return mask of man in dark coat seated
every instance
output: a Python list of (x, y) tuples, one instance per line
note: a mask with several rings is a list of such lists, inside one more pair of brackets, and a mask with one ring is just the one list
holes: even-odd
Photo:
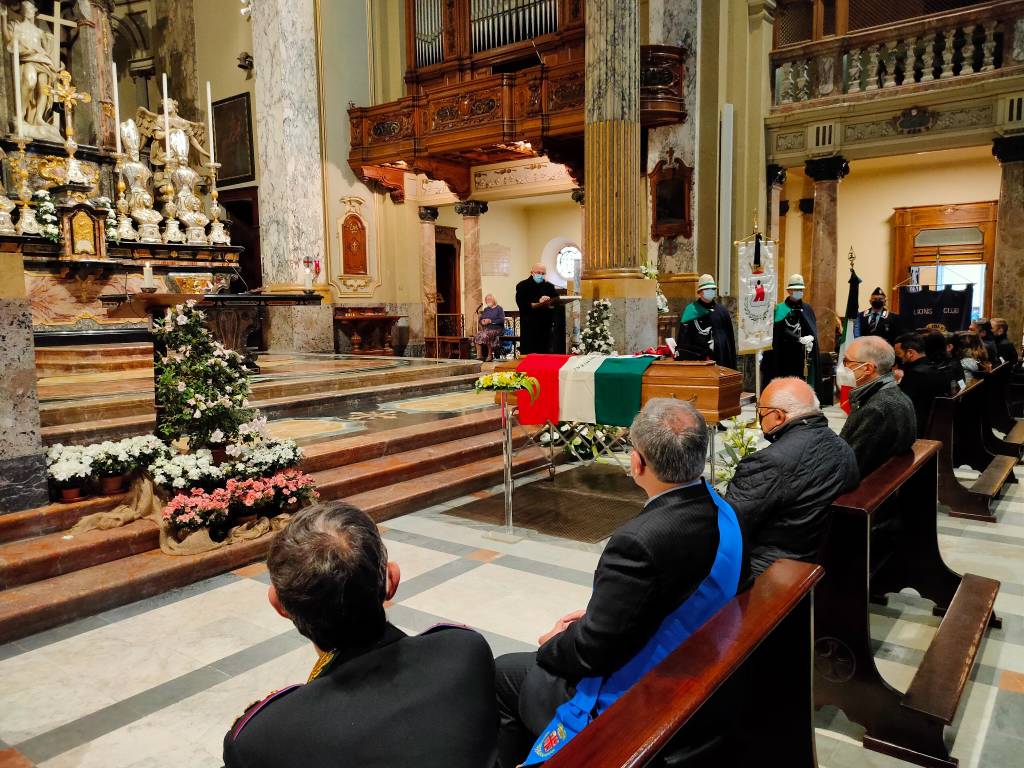
[(865, 477), (893, 456), (910, 451), (917, 435), (915, 409), (912, 402), (902, 391), (892, 375), (896, 355), (891, 345), (880, 336), (864, 336), (851, 343), (842, 362), (856, 382), (850, 396), (851, 411), (840, 435), (854, 449), (861, 477)]
[[(547, 759), (709, 618), (734, 596), (743, 576), (743, 544), (734, 512), (701, 478), (706, 459), (708, 429), (700, 413), (688, 402), (659, 398), (648, 401), (631, 426), (633, 480), (649, 495), (643, 511), (612, 534), (595, 571), (592, 596), (586, 609), (561, 618), (541, 640), (538, 652), (509, 654), (497, 659), (497, 688), (500, 718), (499, 767), (511, 768), (525, 761), (528, 766)], [(673, 755), (719, 739), (721, 731), (711, 726), (692, 730), (693, 744), (674, 742)]]
[(1015, 367), (1019, 361), (1019, 355), (1016, 346), (1008, 337), (1008, 321), (1002, 318), (992, 318), (990, 322), (993, 330), (993, 338), (996, 345), (997, 355), (1002, 359), (1012, 363)]
[(932, 405), (936, 397), (949, 397), (953, 392), (954, 383), (950, 370), (943, 365), (941, 360), (930, 358), (926, 353), (925, 339), (921, 334), (914, 333), (901, 336), (895, 346), (895, 353), (899, 367), (894, 375), (901, 389), (909, 398), (914, 405), (917, 427), (917, 437), (924, 437), (928, 428)]
[(677, 337), (678, 360), (712, 360), (719, 365), (732, 369), (737, 369), (736, 346), (733, 325), (729, 312), (715, 300), (717, 296), (717, 285), (711, 274), (700, 275), (698, 283), (698, 297), (685, 308)]
[(742, 526), (749, 556), (751, 575), (758, 576), (780, 557), (812, 562), (816, 557), (831, 503), (836, 497), (853, 489), (860, 480), (856, 457), (851, 447), (832, 431), (815, 395), (806, 382), (799, 378), (789, 377), (772, 381), (762, 394), (757, 410), (762, 432), (770, 445), (742, 459), (728, 488), (726, 500), (735, 510)]
[(806, 380), (812, 388), (817, 389), (819, 378), (818, 364), (819, 346), (817, 321), (814, 309), (803, 301), (805, 285), (802, 275), (794, 274), (789, 279), (786, 286), (787, 298), (776, 306), (773, 329), (773, 343), (771, 354), (764, 356), (764, 377), (766, 382), (783, 377), (797, 377)]
[(223, 742), (225, 768), (324, 768), (342, 765), (358, 766), (478, 768), (493, 766), (498, 722), (495, 705), (493, 656), (485, 639), (466, 628), (440, 627), (410, 637), (386, 621), (383, 603), (393, 597), (400, 580), (399, 567), (389, 561), (377, 527), (363, 512), (340, 501), (302, 509), (272, 541), (268, 559), (270, 604), (312, 642), (319, 656), (306, 685), (290, 686), (251, 706), (235, 723)]
[(554, 285), (546, 280), (546, 266), (542, 263), (537, 263), (532, 268), (530, 277), (516, 284), (516, 301), (520, 314), (520, 353), (524, 355), (532, 353), (550, 353), (555, 308), (559, 306), (557, 290)]

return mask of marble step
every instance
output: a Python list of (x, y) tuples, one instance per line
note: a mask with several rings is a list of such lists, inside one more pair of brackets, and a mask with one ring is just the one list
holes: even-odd
[(0, 515), (0, 544), (43, 535), (56, 531), (62, 531), (72, 527), (81, 518), (88, 515), (113, 509), (126, 498), (126, 493), (113, 496), (96, 496), (69, 503), (56, 503), (41, 507)]
[[(266, 536), (254, 541), (239, 543), (197, 556), (185, 557), (168, 556), (155, 549), (21, 586), (0, 591), (0, 643), (9, 642), (64, 623), (151, 596), (235, 569), (265, 557), (272, 537)], [(501, 481), (503, 470), (501, 457), (477, 461), (444, 471), (350, 496), (346, 500), (365, 510), (378, 522), (491, 487)], [(515, 471), (520, 472), (541, 467), (546, 455), (538, 449), (530, 449), (515, 458)]]
[(48, 363), (57, 362), (73, 361), (85, 357), (103, 357), (144, 356), (152, 363), (152, 345), (148, 343), (117, 343), (82, 346), (59, 346), (39, 347), (35, 348), (35, 358), (37, 363), (44, 362)]

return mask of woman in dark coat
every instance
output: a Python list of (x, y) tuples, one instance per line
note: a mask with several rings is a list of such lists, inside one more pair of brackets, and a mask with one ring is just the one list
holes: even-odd
[(493, 361), (494, 353), (494, 348), (499, 342), (504, 332), (505, 315), (502, 307), (498, 305), (493, 294), (488, 294), (485, 298), (485, 304), (479, 314), (479, 330), (473, 339), (478, 351), (478, 359), (482, 361)]

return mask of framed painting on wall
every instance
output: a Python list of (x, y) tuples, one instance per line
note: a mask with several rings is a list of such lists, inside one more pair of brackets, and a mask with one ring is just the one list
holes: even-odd
[(255, 181), (255, 168), (250, 93), (243, 93), (213, 102), (214, 124), (217, 160), (221, 165), (218, 178), (218, 186), (223, 187)]

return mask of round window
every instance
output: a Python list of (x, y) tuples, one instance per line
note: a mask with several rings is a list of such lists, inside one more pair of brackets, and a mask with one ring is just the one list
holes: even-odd
[(572, 280), (576, 279), (578, 270), (582, 259), (582, 254), (579, 248), (573, 245), (568, 245), (560, 249), (556, 256), (556, 270), (563, 279), (568, 280)]

